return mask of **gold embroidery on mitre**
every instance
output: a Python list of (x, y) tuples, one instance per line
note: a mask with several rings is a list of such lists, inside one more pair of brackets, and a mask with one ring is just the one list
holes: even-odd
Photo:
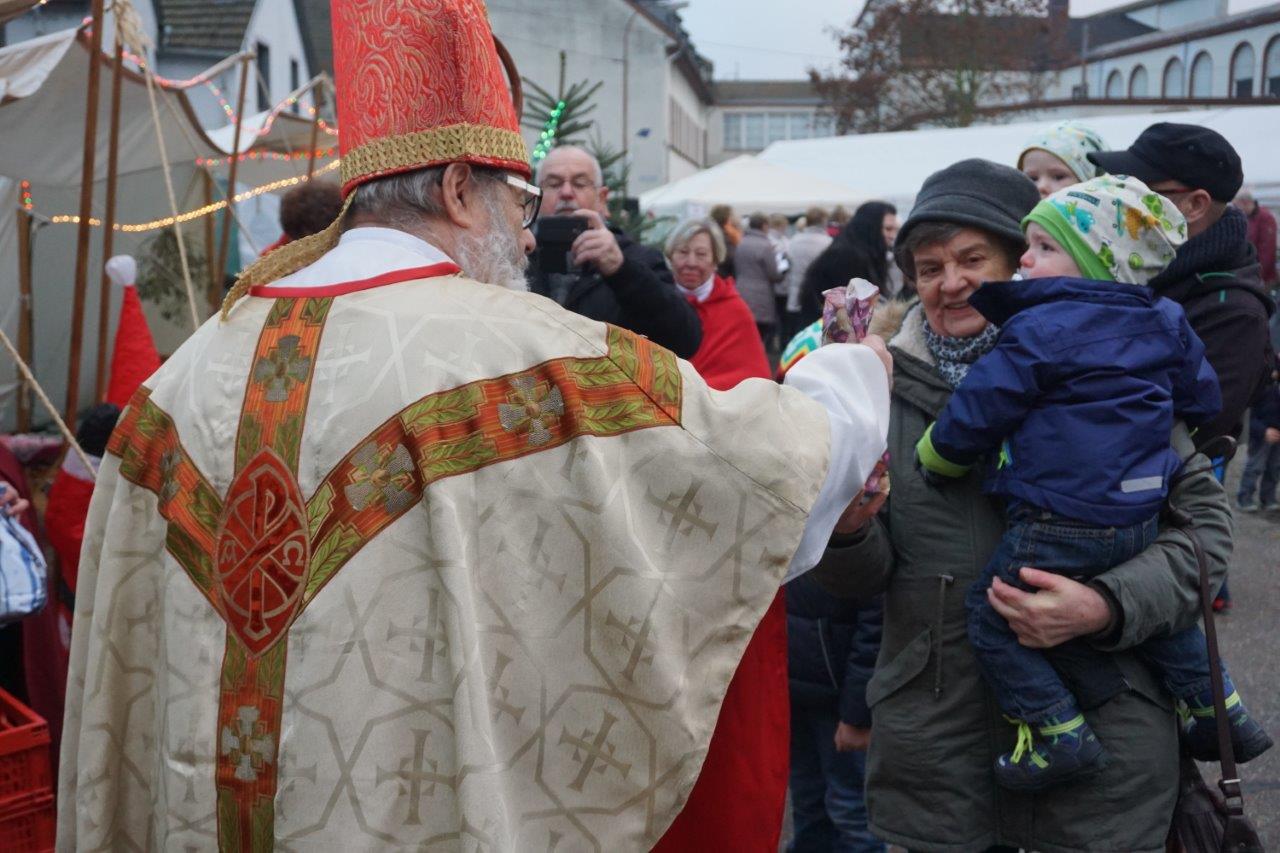
[(341, 159), (341, 175), (344, 186), (354, 180), (392, 172), (431, 167), (439, 164), (463, 160), (469, 156), (528, 164), (528, 153), (521, 135), (517, 132), (486, 125), (461, 123), (372, 140), (346, 153)]

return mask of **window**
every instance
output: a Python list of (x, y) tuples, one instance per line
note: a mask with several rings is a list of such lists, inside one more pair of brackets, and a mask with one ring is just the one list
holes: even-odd
[(789, 115), (786, 113), (768, 113), (767, 120), (765, 144), (767, 146), (775, 142), (788, 139), (788, 127)]
[(812, 114), (800, 113), (794, 113), (790, 116), (789, 139), (807, 139), (811, 137), (812, 133), (814, 116)]
[(761, 113), (744, 113), (743, 118), (743, 150), (758, 151), (764, 149), (765, 131), (765, 116)]
[(742, 148), (742, 113), (724, 113), (724, 138), (723, 147), (727, 150), (736, 150)]
[(1263, 70), (1263, 79), (1266, 94), (1276, 97), (1280, 97), (1280, 35), (1271, 39), (1264, 53)]
[(1148, 96), (1149, 88), (1147, 71), (1143, 65), (1137, 65), (1131, 73), (1129, 87), (1129, 94), (1130, 98), (1144, 98)]
[(257, 99), (259, 111), (266, 111), (272, 107), (271, 94), (270, 57), (270, 48), (266, 43), (258, 42), (256, 46), (256, 64), (261, 80), (259, 85), (255, 86), (258, 93)]
[(1248, 98), (1253, 96), (1254, 88), (1255, 52), (1249, 43), (1241, 43), (1233, 53), (1230, 70), (1230, 78), (1229, 95), (1238, 98)]
[(1203, 51), (1196, 56), (1192, 64), (1190, 74), (1190, 95), (1194, 98), (1207, 98), (1212, 96), (1213, 86), (1213, 61), (1207, 52)]
[(1120, 99), (1124, 97), (1124, 89), (1123, 76), (1119, 70), (1114, 70), (1108, 75), (1105, 90), (1105, 97), (1108, 99)]
[[(290, 91), (291, 93), (297, 90), (301, 84), (300, 75), (300, 67), (297, 59), (290, 59)], [(300, 110), (300, 103), (296, 100), (291, 106), (292, 113), (298, 114)]]
[(1166, 64), (1163, 75), (1162, 92), (1163, 97), (1170, 98), (1183, 97), (1184, 93), (1183, 64), (1179, 58), (1173, 58)]

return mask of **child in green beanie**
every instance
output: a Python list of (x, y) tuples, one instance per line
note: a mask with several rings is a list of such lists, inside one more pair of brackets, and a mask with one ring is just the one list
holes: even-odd
[[(969, 302), (1001, 330), (996, 347), (976, 363), (917, 446), (918, 461), (932, 482), (963, 476), (983, 456), (995, 457), (985, 489), (1006, 499), (1009, 524), (1001, 543), (966, 598), (971, 645), (1004, 713), (1019, 726), (1016, 747), (996, 760), (996, 781), (1012, 789), (1035, 790), (1102, 770), (1109, 758), (1085, 718), (1077, 699), (1042, 653), (1024, 646), (988, 600), (994, 579), (1027, 590), (1019, 575), (1025, 565), (1086, 582), (1137, 555), (1154, 541), (1170, 481), (1182, 465), (1169, 440), (1176, 418), (1194, 426), (1215, 416), (1222, 405), (1217, 379), (1180, 307), (1144, 286), (1170, 263), (1186, 236), (1185, 220), (1173, 204), (1130, 176), (1103, 176), (1058, 191), (1043, 199), (1022, 222), (1030, 248), (1022, 258), (1023, 281), (984, 284)], [(1198, 627), (1148, 639), (1136, 651), (1187, 709), (1184, 739), (1193, 755), (1203, 760), (1217, 759), (1217, 736), (1205, 639)], [(1222, 667), (1236, 761), (1248, 761), (1272, 746), (1269, 736), (1248, 713)]]

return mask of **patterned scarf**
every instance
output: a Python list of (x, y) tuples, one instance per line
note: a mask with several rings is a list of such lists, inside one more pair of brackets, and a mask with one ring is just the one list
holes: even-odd
[(989, 323), (979, 335), (964, 338), (941, 335), (933, 331), (926, 321), (924, 327), (927, 348), (937, 363), (937, 367), (944, 380), (953, 388), (957, 387), (964, 379), (972, 365), (982, 356), (994, 348), (999, 334), (998, 326)]

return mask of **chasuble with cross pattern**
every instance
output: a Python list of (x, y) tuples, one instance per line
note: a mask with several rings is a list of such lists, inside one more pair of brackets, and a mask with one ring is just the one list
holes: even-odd
[[(748, 640), (785, 575), (828, 471), (831, 429), (824, 407), (798, 392), (754, 379), (725, 394), (709, 390), (688, 364), (635, 335), (569, 314), (545, 299), (467, 280), (445, 260), (334, 287), (269, 286), (197, 332), (131, 400), (99, 474), (81, 565), (61, 774), (59, 849), (372, 850), (376, 849), (615, 850), (648, 848), (674, 819), (697, 777), (729, 681)], [(859, 484), (883, 449), (883, 424), (870, 417), (848, 477)]]

